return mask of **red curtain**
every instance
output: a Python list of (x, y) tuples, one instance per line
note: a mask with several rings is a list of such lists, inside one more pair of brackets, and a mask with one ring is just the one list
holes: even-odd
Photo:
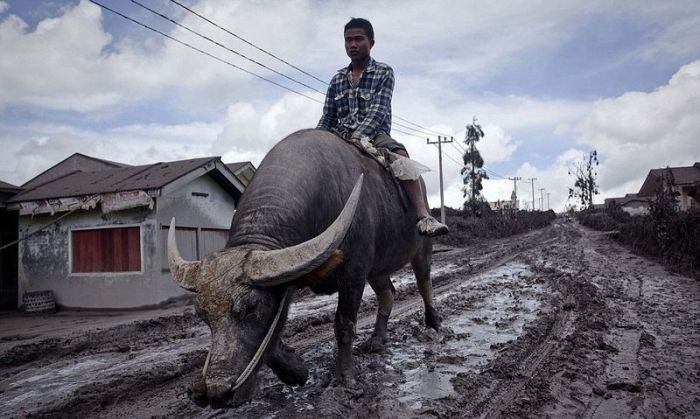
[(72, 231), (72, 250), (73, 272), (77, 273), (88, 272), (132, 272), (141, 270), (140, 231), (140, 227), (130, 227), (126, 228), (112, 228)]

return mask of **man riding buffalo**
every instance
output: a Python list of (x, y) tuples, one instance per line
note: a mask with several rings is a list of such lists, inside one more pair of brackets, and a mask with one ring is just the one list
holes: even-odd
[[(316, 128), (331, 131), (344, 138), (370, 141), (376, 147), (384, 147), (401, 156), (408, 157), (405, 146), (390, 137), (391, 123), (391, 102), (394, 84), (394, 76), (392, 68), (386, 64), (375, 61), (370, 55), (370, 50), (375, 44), (373, 27), (367, 19), (353, 18), (344, 26), (345, 50), (351, 61), (350, 65), (339, 70), (332, 79), (326, 95), (323, 114)], [(437, 236), (448, 233), (448, 227), (431, 216), (424, 202), (419, 180), (401, 180), (404, 189), (417, 212), (417, 227), (420, 235)]]

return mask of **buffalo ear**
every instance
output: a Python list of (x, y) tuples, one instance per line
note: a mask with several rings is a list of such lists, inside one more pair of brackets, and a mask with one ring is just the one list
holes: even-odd
[(294, 283), (299, 288), (308, 286), (312, 288), (327, 280), (331, 273), (344, 262), (345, 258), (344, 252), (340, 249), (336, 249), (327, 260), (316, 269), (300, 278)]

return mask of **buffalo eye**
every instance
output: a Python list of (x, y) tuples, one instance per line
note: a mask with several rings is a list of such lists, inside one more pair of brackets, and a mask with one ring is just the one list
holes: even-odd
[(251, 303), (245, 303), (237, 305), (233, 307), (233, 316), (239, 320), (249, 320), (256, 315), (256, 309), (257, 307), (255, 303), (249, 302)]

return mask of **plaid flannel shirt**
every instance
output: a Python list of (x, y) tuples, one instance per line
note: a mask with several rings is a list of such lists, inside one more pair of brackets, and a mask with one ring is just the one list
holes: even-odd
[(352, 73), (350, 65), (339, 70), (334, 76), (329, 86), (326, 96), (323, 115), (318, 123), (317, 128), (335, 132), (343, 137), (371, 141), (380, 133), (390, 134), (391, 124), (391, 102), (394, 84), (394, 76), (392, 68), (388, 65), (375, 61), (371, 56), (368, 65), (362, 74), (357, 86), (352, 86)]

